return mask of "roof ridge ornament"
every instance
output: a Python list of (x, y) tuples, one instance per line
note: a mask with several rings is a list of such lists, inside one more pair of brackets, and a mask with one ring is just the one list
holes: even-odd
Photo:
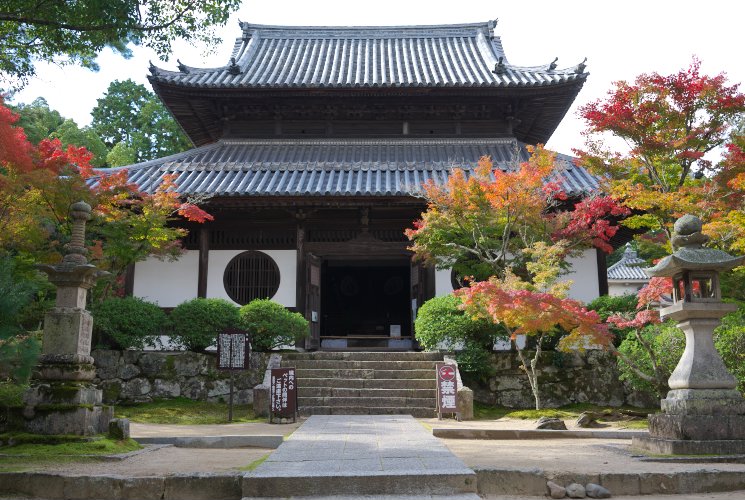
[(576, 70), (576, 74), (583, 74), (586, 67), (587, 57), (585, 57), (583, 61), (579, 64), (577, 65)]
[(180, 60), (181, 59), (177, 59), (177, 63), (179, 71), (188, 75), (189, 71), (186, 65), (183, 64)]
[(550, 64), (548, 68), (548, 71), (554, 71), (557, 67), (558, 57), (555, 57), (555, 58)]
[(235, 57), (231, 57), (230, 62), (230, 64), (227, 70), (229, 74), (236, 76), (237, 75), (241, 73), (240, 67), (236, 64), (236, 60)]
[(153, 64), (151, 60), (149, 62), (149, 71), (153, 76), (157, 76), (158, 70), (158, 68)]
[(495, 67), (492, 71), (492, 73), (499, 75), (500, 75), (504, 74), (506, 70), (506, 66), (504, 62), (504, 56), (499, 56), (498, 61), (495, 65)]

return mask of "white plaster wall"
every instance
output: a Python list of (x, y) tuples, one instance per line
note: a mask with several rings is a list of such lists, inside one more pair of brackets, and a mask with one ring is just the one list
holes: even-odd
[(197, 297), (198, 277), (198, 251), (187, 251), (176, 261), (170, 262), (151, 257), (135, 264), (135, 271), (133, 295), (158, 304), (162, 307), (174, 307), (183, 302)]
[(435, 270), (435, 296), (441, 296), (449, 294), (453, 291), (451, 279), (451, 269), (441, 270)]
[[(271, 299), (287, 307), (296, 307), (296, 269), (297, 265), (296, 256), (296, 250), (260, 250), (275, 260), (280, 272), (280, 283), (277, 293)], [(231, 259), (245, 250), (210, 250), (209, 255), (207, 289), (207, 297), (214, 298), (222, 298), (233, 302), (224, 290), (223, 279), (224, 271)]]
[(608, 292), (610, 296), (619, 296), (627, 294), (636, 294), (647, 282), (615, 282), (609, 281), (609, 292)]
[(579, 256), (568, 260), (571, 266), (571, 272), (561, 278), (573, 281), (568, 294), (569, 297), (586, 303), (591, 301), (599, 296), (599, 282), (597, 264), (597, 258), (595, 249), (589, 249)]

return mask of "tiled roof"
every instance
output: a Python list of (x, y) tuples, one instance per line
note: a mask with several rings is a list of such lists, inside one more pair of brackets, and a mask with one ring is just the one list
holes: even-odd
[(534, 87), (585, 81), (585, 63), (558, 70), (555, 62), (534, 67), (515, 66), (508, 63), (499, 37), (492, 35), (496, 22), (470, 24), (426, 26), (374, 27), (325, 27), (271, 26), (242, 23), (243, 36), (236, 40), (230, 64), (215, 68), (197, 68), (179, 64), (180, 71), (167, 71), (151, 66), (151, 81), (204, 88), (306, 88), (437, 87)]
[[(130, 180), (149, 192), (157, 188), (165, 174), (177, 174), (178, 191), (184, 195), (207, 194), (218, 196), (410, 196), (420, 192), (422, 182), (431, 179), (438, 183), (445, 183), (453, 167), (473, 167), (481, 156), (489, 154), (498, 168), (509, 169), (512, 157), (519, 143), (510, 139), (436, 139), (336, 140), (326, 139), (304, 140), (225, 140), (168, 157), (126, 167), (130, 172)], [(580, 194), (598, 189), (598, 181), (582, 168), (573, 165), (570, 157), (559, 156), (560, 169), (556, 179), (568, 194)], [(523, 144), (518, 149), (521, 162), (528, 158)]]
[(607, 276), (609, 280), (623, 281), (644, 280), (650, 280), (649, 276), (644, 270), (642, 266), (646, 265), (646, 261), (637, 257), (636, 251), (632, 247), (627, 243), (622, 259), (607, 269)]

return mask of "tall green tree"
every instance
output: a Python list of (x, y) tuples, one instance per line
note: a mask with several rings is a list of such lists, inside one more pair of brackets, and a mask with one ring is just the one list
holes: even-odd
[(192, 144), (156, 95), (143, 85), (128, 79), (123, 81), (115, 81), (111, 83), (103, 97), (98, 100), (98, 104), (92, 111), (92, 126), (101, 137), (106, 145), (111, 148), (120, 143), (133, 149), (136, 161), (144, 161), (177, 153), (188, 149)]
[(164, 60), (168, 58), (172, 42), (177, 39), (214, 44), (219, 41), (214, 32), (214, 27), (224, 25), (230, 16), (241, 4), (240, 0), (118, 0), (60, 1), (18, 0), (4, 0), (0, 5), (0, 87), (22, 87), (35, 73), (34, 63), (41, 61), (62, 64), (77, 64), (96, 70), (96, 56), (105, 47), (110, 47), (126, 57), (130, 55), (129, 44), (149, 46)]

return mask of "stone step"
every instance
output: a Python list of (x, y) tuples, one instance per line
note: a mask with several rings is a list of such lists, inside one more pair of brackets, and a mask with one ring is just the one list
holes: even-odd
[(411, 388), (392, 389), (376, 388), (372, 389), (358, 388), (322, 387), (314, 387), (298, 386), (298, 397), (393, 397), (416, 398), (436, 398), (436, 390), (433, 384), (432, 388), (423, 389)]
[[(304, 496), (293, 496), (291, 500), (482, 500), (482, 497), (475, 493), (464, 493), (462, 494), (434, 495), (426, 494), (422, 495), (418, 494), (404, 495), (400, 494), (392, 495), (366, 495), (362, 496), (358, 495)], [(241, 500), (268, 500), (273, 497), (245, 497)]]
[(416, 418), (429, 418), (436, 417), (436, 411), (433, 406), (421, 407), (394, 407), (390, 406), (370, 407), (348, 406), (299, 406), (299, 411), (302, 416), (319, 415), (410, 415)]
[(321, 378), (305, 377), (301, 380), (298, 380), (298, 388), (304, 387), (325, 388), (366, 389), (436, 389), (436, 383), (433, 373), (430, 377), (421, 379), (386, 379), (382, 378), (362, 379), (349, 378), (343, 379), (328, 377)]
[(428, 378), (435, 379), (435, 369), (391, 370), (361, 369), (296, 369), (296, 375), (297, 379), (316, 378), (339, 379), (424, 379)]
[(282, 354), (283, 360), (303, 360), (307, 359), (322, 360), (338, 360), (361, 361), (443, 361), (443, 354), (436, 352), (339, 352), (317, 351), (315, 352), (305, 353), (291, 352)]
[(436, 361), (425, 360), (427, 361), (411, 360), (403, 361), (387, 360), (383, 361), (379, 360), (338, 360), (316, 359), (284, 359), (283, 355), (282, 366), (287, 367), (294, 367), (297, 369), (364, 369), (387, 370), (400, 370), (419, 369), (434, 370)]
[(413, 407), (436, 407), (436, 398), (432, 397), (426, 398), (386, 397), (298, 397), (298, 405), (303, 407), (314, 406), (348, 407), (355, 406), (363, 408), (369, 408), (386, 406)]

